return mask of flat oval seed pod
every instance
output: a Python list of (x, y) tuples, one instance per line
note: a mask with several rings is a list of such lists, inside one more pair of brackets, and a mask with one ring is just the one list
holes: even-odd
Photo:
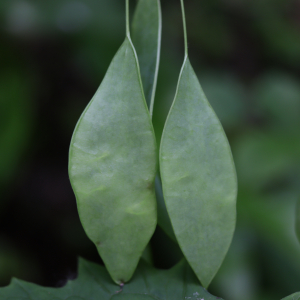
[(77, 123), (71, 142), (69, 158), (69, 174), (72, 186), (76, 196), (80, 218), (87, 235), (95, 244), (113, 280), (119, 284), (130, 280), (141, 256), (155, 229), (157, 220), (156, 205), (154, 182), (157, 169), (156, 144), (154, 133), (143, 92), (136, 54), (129, 36), (128, 15), (128, 0), (127, 1), (127, 36), (123, 44), (115, 56), (99, 88)]
[(236, 205), (237, 183), (235, 170), (229, 145), (222, 127), (213, 110), (206, 99), (201, 87), (188, 59), (186, 59), (180, 77), (176, 96), (164, 129), (160, 152), (160, 164), (164, 195), (167, 208), (177, 240), (185, 256), (204, 287), (208, 287), (220, 266), (229, 248), (234, 233), (236, 218)]
[(160, 0), (139, 0), (137, 5), (132, 24), (132, 40), (138, 56), (144, 90), (147, 103), (150, 111), (150, 115), (152, 115), (156, 88), (159, 65), (160, 60), (161, 38), (162, 23), (161, 16), (161, 11)]
[[(132, 25), (132, 40), (138, 56), (144, 90), (148, 107), (152, 117), (154, 104), (160, 57), (162, 24), (160, 0), (139, 0), (135, 12)], [(157, 202), (158, 224), (165, 232), (169, 236), (176, 242), (176, 240), (168, 214), (166, 209), (162, 191), (160, 179), (158, 175), (155, 181), (155, 186)]]
[(179, 79), (176, 95), (165, 125), (162, 138), (160, 152), (160, 165), (163, 188), (166, 205), (177, 240), (186, 258), (204, 287), (208, 287), (220, 266), (229, 248), (234, 232), (236, 220), (236, 206), (237, 184), (236, 174), (229, 143), (218, 119), (205, 96), (187, 55), (187, 42), (185, 42), (186, 50), (186, 56)]

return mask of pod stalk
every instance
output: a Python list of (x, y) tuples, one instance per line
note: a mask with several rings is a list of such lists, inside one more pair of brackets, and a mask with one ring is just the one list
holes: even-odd
[(184, 4), (184, 0), (181, 0), (181, 4), (182, 14), (183, 22), (184, 38), (185, 55), (187, 58), (188, 54), (188, 48), (187, 33), (186, 22), (185, 11)]
[(131, 38), (130, 37), (130, 28), (129, 13), (129, 0), (126, 0), (126, 33), (127, 37)]

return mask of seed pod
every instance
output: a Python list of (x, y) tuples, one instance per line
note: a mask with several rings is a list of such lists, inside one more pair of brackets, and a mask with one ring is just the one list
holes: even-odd
[(76, 198), (80, 218), (87, 235), (95, 244), (113, 280), (118, 284), (126, 282), (131, 278), (140, 258), (156, 227), (157, 217), (154, 184), (157, 166), (155, 136), (143, 91), (136, 53), (130, 38), (128, 0), (126, 0), (127, 14), (127, 35), (123, 44), (113, 59), (105, 76), (99, 88), (77, 123), (71, 142), (69, 157), (69, 176)]
[(229, 248), (234, 232), (236, 220), (236, 206), (237, 182), (235, 169), (229, 144), (221, 124), (207, 100), (188, 58), (186, 30), (183, 0), (181, 0), (183, 13), (185, 38), (185, 59), (180, 75), (176, 95), (165, 125), (162, 138), (160, 152), (160, 164), (163, 189), (166, 205), (177, 240), (186, 258), (204, 287), (208, 287), (220, 266)]

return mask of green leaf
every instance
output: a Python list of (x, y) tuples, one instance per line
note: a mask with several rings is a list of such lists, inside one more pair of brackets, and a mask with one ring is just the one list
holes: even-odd
[(296, 232), (299, 242), (300, 242), (300, 198), (299, 198), (296, 205), (296, 222), (295, 226)]
[(160, 0), (139, 0), (134, 16), (132, 26), (132, 40), (137, 53), (141, 71), (141, 75), (146, 99), (151, 115), (153, 111), (155, 93), (160, 59), (161, 37), (162, 24)]
[(80, 218), (87, 235), (95, 244), (110, 274), (116, 283), (127, 282), (131, 278), (141, 256), (155, 229), (157, 221), (156, 203), (154, 187), (154, 182), (157, 169), (156, 144), (154, 132), (144, 96), (136, 54), (129, 35), (128, 10), (127, 5), (127, 37), (114, 58), (97, 92), (83, 113), (75, 129), (72, 139), (70, 149), (69, 173), (72, 186), (76, 196)]
[(300, 298), (300, 292), (293, 294), (287, 297), (282, 299), (283, 300), (299, 300)]
[(184, 260), (170, 270), (157, 270), (149, 266), (143, 261), (140, 263), (136, 273), (130, 282), (124, 285), (122, 290), (112, 282), (105, 268), (101, 266), (81, 259), (79, 265), (79, 274), (77, 279), (73, 281), (69, 281), (66, 286), (59, 288), (50, 288), (42, 287), (16, 279), (13, 279), (10, 285), (4, 288), (0, 288), (0, 296), (1, 300), (11, 300), (13, 299), (24, 300), (94, 300), (98, 299), (105, 300), (120, 299), (127, 300), (146, 300), (150, 299), (163, 300), (180, 300), (184, 299), (197, 300), (213, 300), (220, 299), (213, 296), (200, 286), (196, 278), (187, 264)]

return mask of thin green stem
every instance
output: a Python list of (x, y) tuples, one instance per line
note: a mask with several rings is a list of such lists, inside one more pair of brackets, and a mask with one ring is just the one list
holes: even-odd
[(184, 4), (184, 0), (181, 0), (181, 4), (182, 12), (183, 21), (184, 37), (185, 52), (185, 56), (188, 56), (188, 48), (187, 33), (186, 22), (185, 11)]
[(158, 16), (158, 31), (157, 50), (157, 54), (155, 72), (154, 79), (151, 97), (149, 110), (150, 112), (151, 120), (153, 116), (153, 114), (154, 104), (156, 91), (158, 74), (160, 61), (161, 44), (162, 24), (162, 17), (160, 0), (157, 0)]
[(130, 36), (130, 27), (129, 23), (130, 25), (129, 18), (129, 0), (126, 0), (126, 34), (129, 38)]

